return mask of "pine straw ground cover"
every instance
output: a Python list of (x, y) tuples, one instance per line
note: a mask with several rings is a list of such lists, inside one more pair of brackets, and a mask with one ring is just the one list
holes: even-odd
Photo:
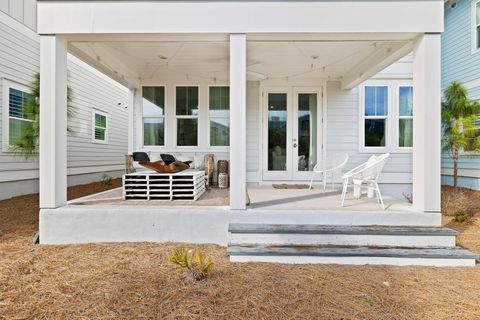
[[(169, 244), (105, 244), (58, 246), (41, 246), (31, 244), (32, 235), (37, 229), (37, 196), (31, 195), (0, 202), (0, 318), (7, 319), (437, 319), (479, 319), (480, 268), (449, 268), (311, 265), (235, 264), (229, 262), (224, 248), (213, 245), (191, 246), (202, 250), (213, 258), (215, 263), (211, 277), (205, 282), (192, 281), (183, 271), (176, 269), (169, 260), (170, 252), (181, 245)], [(477, 214), (471, 213), (472, 217), (463, 224), (451, 223), (452, 217), (445, 217), (445, 222), (461, 231), (460, 244), (480, 251), (480, 225)], [(85, 186), (70, 188), (70, 193), (79, 196), (102, 188), (94, 184)], [(444, 189), (444, 197), (452, 192), (448, 189)], [(470, 193), (471, 197), (479, 197), (479, 193)]]

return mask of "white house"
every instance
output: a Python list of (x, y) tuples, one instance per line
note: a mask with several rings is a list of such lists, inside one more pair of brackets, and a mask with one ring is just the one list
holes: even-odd
[[(40, 38), (36, 31), (36, 1), (24, 0), (0, 0), (0, 146), (0, 200), (14, 196), (38, 192), (39, 184), (38, 157), (27, 160), (13, 154), (10, 147), (13, 141), (21, 134), (22, 124), (31, 121), (22, 114), (22, 102), (30, 91), (29, 87), (39, 69), (40, 59)], [(68, 185), (74, 185), (100, 180), (104, 172), (112, 177), (121, 175), (124, 165), (123, 155), (127, 149), (127, 133), (122, 129), (127, 123), (127, 89), (73, 56), (68, 55), (68, 81), (73, 93), (73, 104), (77, 113), (69, 122), (74, 134), (68, 136), (68, 159), (67, 163)], [(105, 116), (107, 124), (105, 131), (109, 139), (95, 140), (93, 119), (96, 114)], [(97, 128), (97, 132), (104, 129)]]
[[(441, 265), (474, 265), (476, 256), (455, 246), (455, 232), (441, 227), (440, 197), (440, 35), (443, 30), (443, 1), (103, 1), (40, 1), (38, 5), (38, 31), (40, 35), (42, 86), (41, 104), (49, 109), (41, 116), (40, 167), (40, 243), (76, 243), (102, 241), (168, 241), (228, 244), (232, 261), (255, 261), (299, 263), (369, 263)], [(174, 205), (157, 202), (121, 202), (78, 205), (66, 202), (66, 87), (67, 53), (71, 53), (129, 88), (128, 152), (144, 150), (153, 153), (171, 153), (178, 156), (214, 153), (216, 158), (230, 160), (229, 206)], [(280, 190), (271, 188), (272, 183), (304, 183), (310, 179), (313, 164), (341, 152), (349, 155), (348, 170), (362, 163), (373, 154), (391, 153), (380, 179), (381, 191), (388, 195), (387, 209), (383, 210), (375, 201), (362, 205), (350, 198), (346, 207), (341, 207), (339, 193), (311, 193), (307, 190)], [(402, 193), (412, 194), (413, 204), (408, 203)]]

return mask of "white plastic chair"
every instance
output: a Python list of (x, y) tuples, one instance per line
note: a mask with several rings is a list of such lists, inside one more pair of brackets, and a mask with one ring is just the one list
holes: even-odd
[(314, 166), (309, 188), (310, 190), (312, 187), (314, 178), (316, 174), (321, 174), (322, 176), (323, 190), (326, 191), (327, 181), (330, 178), (332, 185), (332, 189), (334, 189), (335, 178), (341, 176), (343, 169), (349, 160), (349, 156), (345, 153), (346, 154), (336, 154), (327, 158), (325, 161), (320, 161)]
[(377, 202), (381, 203), (383, 209), (385, 210), (385, 206), (381, 194), (378, 184), (378, 179), (386, 162), (388, 161), (390, 154), (388, 153), (378, 156), (372, 155), (368, 161), (353, 169), (344, 174), (342, 178), (343, 179), (342, 202), (342, 208), (344, 205), (345, 199), (348, 189), (348, 187), (353, 186), (354, 190), (354, 197), (358, 199), (360, 198), (362, 191), (361, 189), (363, 185), (367, 185), (367, 192), (369, 197), (373, 197), (373, 193), (375, 193), (377, 197)]

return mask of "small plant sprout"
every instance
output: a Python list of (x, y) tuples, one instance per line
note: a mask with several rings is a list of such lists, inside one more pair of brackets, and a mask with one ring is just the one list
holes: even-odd
[(453, 220), (456, 222), (462, 223), (466, 221), (467, 219), (468, 221), (469, 215), (467, 213), (463, 212), (464, 213), (460, 213), (456, 214)]
[(101, 181), (100, 181), (103, 188), (106, 188), (110, 186), (112, 182), (112, 177), (111, 177), (105, 173), (104, 173), (101, 179)]
[(195, 280), (199, 281), (209, 277), (210, 275), (210, 270), (213, 264), (213, 263), (210, 257), (205, 257), (203, 253), (199, 250), (188, 250), (187, 248), (183, 247), (174, 250), (171, 255), (170, 260), (175, 264), (181, 268), (188, 270)]

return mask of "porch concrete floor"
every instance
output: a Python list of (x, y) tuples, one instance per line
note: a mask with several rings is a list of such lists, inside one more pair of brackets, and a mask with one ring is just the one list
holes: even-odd
[[(342, 209), (340, 200), (341, 192), (329, 190), (325, 192), (318, 187), (311, 190), (307, 189), (275, 189), (270, 186), (249, 186), (247, 190), (250, 202), (248, 209), (275, 210), (312, 210), (343, 211), (371, 211), (379, 212), (383, 211), (381, 205), (377, 203), (375, 199), (370, 199), (364, 196), (358, 200), (353, 198), (352, 193), (348, 193), (344, 207)], [(187, 200), (177, 200), (173, 201), (157, 200), (148, 201), (144, 200), (130, 200), (126, 201), (122, 199), (122, 188), (114, 189), (70, 201), (69, 205), (146, 206), (180, 206), (184, 207), (193, 206), (229, 206), (229, 189), (224, 189), (212, 188), (206, 191), (197, 201)], [(410, 203), (405, 201), (386, 196), (384, 196), (384, 200), (386, 207), (386, 212), (415, 212)]]
[[(286, 210), (321, 210), (334, 211), (338, 210), (343, 211), (383, 211), (381, 205), (376, 202), (376, 199), (370, 199), (364, 196), (358, 200), (354, 198), (352, 193), (347, 194), (345, 203), (345, 207), (341, 207), (341, 190), (329, 190), (325, 191), (318, 187), (311, 190), (307, 189), (274, 189), (269, 186), (248, 187), (248, 192), (250, 199), (250, 209), (275, 210), (281, 209)], [(386, 211), (405, 212), (415, 212), (411, 204), (405, 201), (386, 196), (383, 199), (386, 207)]]
[(138, 206), (150, 206), (148, 205), (157, 206), (229, 206), (229, 189), (223, 189), (215, 188), (207, 189), (205, 193), (196, 201), (190, 200), (177, 200), (173, 201), (165, 200), (129, 200), (127, 201), (123, 200), (123, 192), (121, 187), (118, 188), (95, 194), (85, 197), (76, 199), (69, 201), (69, 205), (112, 205), (119, 206), (117, 205)]

